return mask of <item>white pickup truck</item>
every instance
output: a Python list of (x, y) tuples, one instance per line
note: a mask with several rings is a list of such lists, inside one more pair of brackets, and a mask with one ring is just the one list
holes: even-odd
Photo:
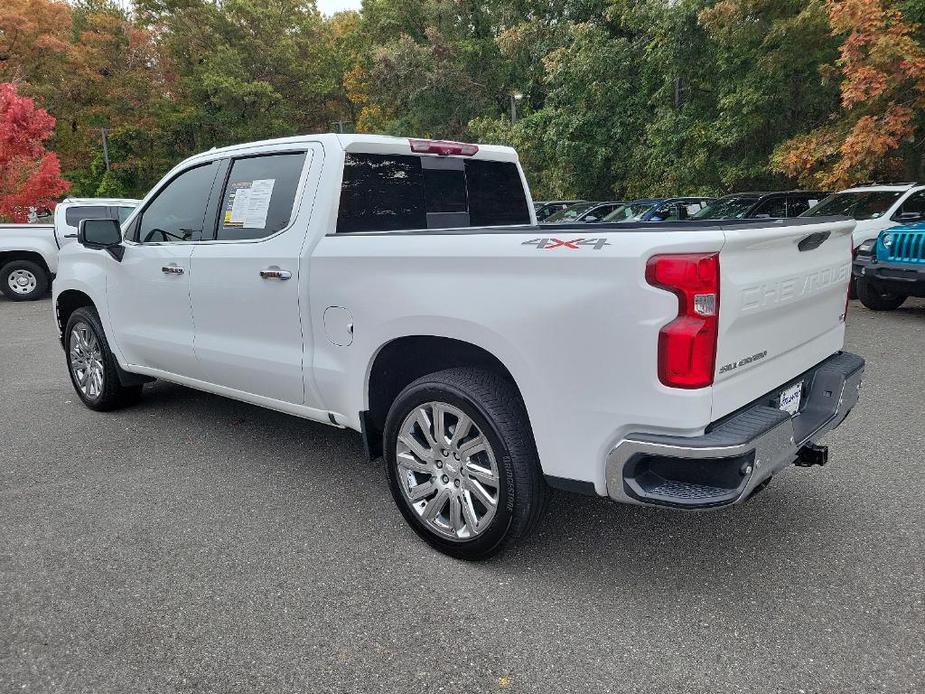
[(79, 221), (88, 218), (110, 218), (124, 221), (138, 204), (139, 200), (123, 199), (102, 199), (68, 198), (56, 205), (52, 224), (0, 224), (0, 289), (6, 297), (14, 301), (36, 300), (45, 295), (57, 270), (59, 249), (76, 239)]
[(413, 530), (441, 551), (463, 558), (485, 557), (535, 527), (550, 487), (610, 497), (620, 502), (690, 509), (716, 507), (746, 500), (786, 466), (825, 463), (827, 451), (817, 440), (840, 423), (857, 401), (865, 361), (843, 351), (853, 220), (836, 218), (537, 227), (526, 182), (514, 151), (504, 147), (356, 135), (314, 135), (247, 144), (194, 155), (167, 174), (120, 229), (114, 221), (84, 221), (77, 245), (63, 249), (52, 298), (73, 387), (87, 407), (108, 411), (137, 399), (145, 381), (158, 378), (362, 433), (370, 459), (383, 455), (393, 499)]

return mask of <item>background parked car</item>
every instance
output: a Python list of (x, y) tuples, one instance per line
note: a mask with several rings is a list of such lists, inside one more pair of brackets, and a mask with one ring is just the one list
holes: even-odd
[(688, 219), (712, 201), (712, 198), (696, 197), (657, 198), (637, 199), (626, 203), (612, 212), (604, 221), (611, 222), (653, 221), (675, 221)]
[(611, 201), (607, 202), (591, 202), (579, 203), (545, 218), (544, 223), (556, 224), (567, 223), (590, 223), (603, 221), (611, 212), (624, 204), (622, 201)]
[(136, 199), (66, 198), (55, 207), (52, 224), (0, 224), (0, 289), (7, 298), (14, 301), (26, 301), (40, 299), (46, 292), (57, 271), (59, 249), (76, 240), (80, 221), (86, 219), (114, 219), (122, 223), (139, 203)]
[(831, 193), (822, 191), (783, 191), (779, 192), (754, 192), (736, 193), (721, 197), (695, 215), (696, 219), (740, 219), (765, 217), (770, 218), (785, 218), (796, 217), (815, 206)]
[(800, 216), (807, 217), (842, 215), (850, 217), (857, 221), (853, 235), (855, 251), (865, 241), (876, 238), (882, 230), (903, 223), (925, 220), (925, 185), (914, 183), (901, 183), (899, 184), (879, 184), (854, 187), (831, 195)]
[(853, 276), (856, 282), (857, 295), (863, 305), (874, 311), (886, 311), (898, 309), (909, 296), (925, 297), (925, 223), (919, 222), (906, 225), (895, 226), (881, 232), (876, 240), (870, 239), (861, 244), (853, 264)]
[[(857, 222), (852, 237), (855, 256), (859, 248), (866, 241), (876, 239), (882, 231), (900, 224), (925, 220), (925, 185), (914, 183), (898, 183), (896, 184), (875, 184), (854, 187), (834, 194), (823, 200), (816, 206), (801, 215), (801, 217), (812, 217), (836, 215), (849, 216)], [(857, 298), (857, 287), (856, 278), (851, 279), (850, 294), (851, 298)]]
[(583, 200), (559, 200), (555, 201), (540, 201), (534, 202), (534, 207), (537, 221), (542, 222), (552, 215), (574, 205), (587, 202)]

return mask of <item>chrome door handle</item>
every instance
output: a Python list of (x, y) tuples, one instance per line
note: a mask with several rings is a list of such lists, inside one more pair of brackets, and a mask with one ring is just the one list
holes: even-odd
[(259, 273), (262, 279), (269, 279), (288, 280), (292, 277), (292, 273), (290, 271), (272, 268), (268, 269), (262, 270)]
[(168, 274), (173, 274), (180, 275), (184, 273), (184, 269), (176, 265), (168, 265), (161, 268), (163, 273)]

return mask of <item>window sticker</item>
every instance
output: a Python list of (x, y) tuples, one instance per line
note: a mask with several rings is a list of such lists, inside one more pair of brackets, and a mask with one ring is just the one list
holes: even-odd
[(259, 179), (251, 181), (242, 181), (233, 183), (231, 193), (225, 209), (223, 223), (225, 227), (231, 227), (255, 229), (263, 229), (266, 225), (266, 221), (273, 189), (275, 184), (275, 179)]

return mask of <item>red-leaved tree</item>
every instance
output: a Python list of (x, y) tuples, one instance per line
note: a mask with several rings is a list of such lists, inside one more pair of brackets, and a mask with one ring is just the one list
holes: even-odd
[(18, 95), (16, 87), (13, 83), (2, 83), (0, 87), (0, 218), (20, 223), (28, 220), (30, 208), (54, 208), (56, 198), (69, 189), (69, 185), (61, 176), (60, 164), (57, 155), (46, 151), (43, 144), (52, 134), (56, 120), (43, 109), (36, 108), (32, 99)]

